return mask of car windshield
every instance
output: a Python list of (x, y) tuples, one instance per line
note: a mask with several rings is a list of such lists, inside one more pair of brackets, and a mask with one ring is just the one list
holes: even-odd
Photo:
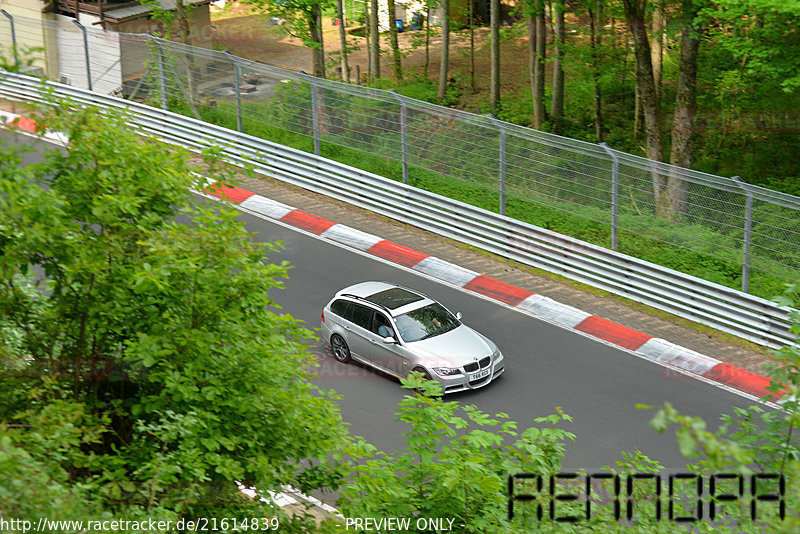
[(444, 307), (437, 303), (433, 303), (394, 318), (400, 335), (405, 342), (412, 342), (421, 340), (445, 333), (458, 327), (460, 323), (457, 318), (447, 311)]

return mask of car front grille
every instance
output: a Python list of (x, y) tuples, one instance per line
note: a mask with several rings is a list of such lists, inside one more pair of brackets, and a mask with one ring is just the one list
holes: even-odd
[(469, 373), (477, 371), (479, 369), (483, 369), (490, 365), (491, 361), (491, 357), (487, 356), (482, 359), (478, 362), (472, 362), (467, 364), (463, 367), (465, 371)]

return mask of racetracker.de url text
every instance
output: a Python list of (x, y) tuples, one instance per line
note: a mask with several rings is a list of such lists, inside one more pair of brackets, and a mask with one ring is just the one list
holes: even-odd
[(245, 518), (202, 518), (171, 520), (157, 520), (153, 519), (131, 520), (117, 519), (95, 520), (54, 520), (47, 518), (40, 518), (33, 520), (0, 517), (0, 532), (6, 533), (51, 532), (116, 532), (121, 531), (151, 533), (160, 533), (174, 531), (209, 532), (226, 531), (241, 531), (245, 532), (262, 531), (276, 531), (281, 526), (277, 517)]

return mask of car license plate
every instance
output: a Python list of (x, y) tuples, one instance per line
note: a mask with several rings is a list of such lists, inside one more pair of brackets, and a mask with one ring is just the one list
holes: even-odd
[(488, 367), (487, 368), (475, 373), (471, 374), (470, 376), (470, 380), (472, 381), (484, 378), (490, 374), (491, 373), (491, 369), (492, 368)]

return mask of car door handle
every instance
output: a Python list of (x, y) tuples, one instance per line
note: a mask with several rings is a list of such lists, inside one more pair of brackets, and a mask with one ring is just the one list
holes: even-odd
[(373, 339), (369, 339), (370, 343), (377, 345), (378, 345), (378, 341), (377, 341)]

